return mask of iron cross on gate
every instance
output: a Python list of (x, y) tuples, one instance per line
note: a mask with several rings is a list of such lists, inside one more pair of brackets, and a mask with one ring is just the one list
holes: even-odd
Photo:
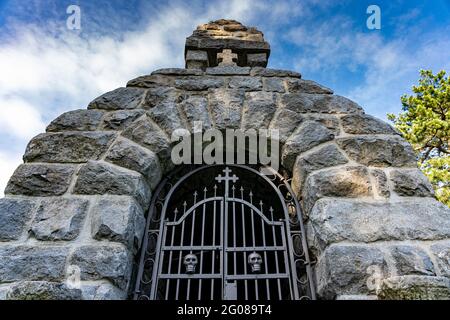
[(219, 183), (223, 181), (225, 182), (225, 197), (228, 197), (229, 185), (229, 181), (231, 181), (234, 183), (238, 180), (240, 179), (234, 174), (232, 176), (228, 175), (232, 172), (231, 171), (227, 166), (223, 171), (225, 174), (225, 176), (223, 178), (221, 174), (220, 174), (215, 178)]

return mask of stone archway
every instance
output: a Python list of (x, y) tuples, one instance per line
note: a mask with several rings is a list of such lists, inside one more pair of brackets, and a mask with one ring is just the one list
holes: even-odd
[[(134, 259), (142, 238), (145, 216), (152, 193), (158, 183), (173, 167), (170, 161), (170, 134), (177, 128), (191, 129), (194, 121), (201, 121), (208, 126), (218, 128), (278, 128), (282, 145), (281, 163), (292, 175), (292, 186), (302, 203), (307, 221), (309, 245), (317, 260), (315, 267), (318, 295), (325, 299), (378, 296), (415, 283), (438, 290), (448, 287), (450, 244), (450, 210), (434, 199), (432, 187), (416, 167), (413, 150), (390, 126), (367, 114), (355, 103), (312, 81), (302, 79), (297, 72), (269, 69), (257, 65), (258, 53), (247, 53), (244, 43), (237, 40), (240, 66), (217, 66), (208, 58), (212, 49), (192, 40), (188, 43), (197, 43), (195, 54), (187, 52), (187, 69), (163, 69), (130, 81), (126, 87), (106, 93), (89, 104), (88, 109), (69, 112), (55, 119), (47, 128), (47, 132), (34, 138), (27, 147), (23, 164), (15, 172), (6, 189), (6, 196), (0, 203), (0, 298), (125, 299), (130, 287)], [(68, 281), (80, 274), (80, 287), (71, 288)], [(236, 43), (213, 39), (230, 47)]]

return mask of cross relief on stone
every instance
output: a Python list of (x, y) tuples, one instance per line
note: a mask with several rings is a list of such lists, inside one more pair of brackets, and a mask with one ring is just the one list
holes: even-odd
[(224, 49), (223, 48), (222, 53), (218, 53), (217, 56), (218, 61), (220, 61), (219, 66), (236, 66), (236, 64), (235, 60), (237, 60), (238, 56), (238, 55), (234, 53), (233, 54), (231, 49)]

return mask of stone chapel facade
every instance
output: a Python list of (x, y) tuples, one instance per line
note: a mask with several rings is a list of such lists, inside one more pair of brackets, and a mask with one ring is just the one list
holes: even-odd
[[(202, 121), (207, 127), (252, 129), (271, 128), (280, 130), (280, 181), (289, 183), (288, 190), (295, 194), (302, 225), (298, 232), (307, 246), (307, 259), (300, 260), (311, 270), (306, 276), (314, 294), (308, 298), (329, 299), (450, 299), (450, 209), (436, 200), (431, 185), (416, 166), (416, 158), (411, 148), (391, 126), (365, 113), (359, 105), (310, 80), (303, 80), (298, 72), (266, 68), (271, 49), (261, 32), (232, 20), (218, 20), (198, 27), (186, 42), (186, 69), (162, 69), (129, 81), (126, 86), (107, 93), (93, 100), (86, 109), (71, 111), (60, 116), (48, 126), (46, 132), (32, 139), (25, 152), (24, 162), (12, 175), (0, 204), (0, 299), (125, 299), (139, 296), (147, 298), (172, 298), (171, 284), (167, 280), (167, 289), (153, 288), (154, 294), (135, 290), (143, 274), (146, 262), (162, 261), (160, 257), (145, 259), (145, 253), (152, 251), (162, 255), (165, 239), (153, 250), (159, 237), (150, 242), (149, 231), (158, 185), (176, 169), (171, 160), (171, 133), (178, 128), (192, 129), (194, 121)], [(277, 274), (263, 279), (268, 293), (261, 293), (260, 297), (269, 297), (272, 286), (269, 282), (297, 269), (294, 250), (303, 242), (283, 239), (283, 247), (272, 244), (285, 258), (276, 257)], [(176, 279), (176, 298), (183, 287), (178, 281), (199, 279), (198, 289), (207, 281), (190, 262), (197, 263), (209, 253), (201, 251), (196, 255), (191, 246), (181, 249), (178, 261), (170, 252), (171, 259), (181, 266), (181, 258), (188, 265), (182, 275), (166, 275), (168, 279)], [(257, 278), (271, 253), (255, 245), (256, 236), (266, 241), (257, 231), (250, 252), (243, 243), (244, 265), (255, 259), (251, 270), (244, 266), (245, 298), (248, 290), (255, 290), (258, 298), (258, 284), (247, 287), (247, 282)], [(240, 290), (223, 282), (223, 270), (217, 270), (218, 296), (240, 298)], [(221, 253), (220, 259), (212, 255), (212, 275), (229, 251), (236, 267), (236, 251), (217, 245), (215, 235), (211, 247)], [(293, 284), (273, 284), (280, 297), (300, 298), (291, 291), (298, 278), (293, 278)], [(248, 205), (252, 213), (260, 209), (251, 198), (234, 200)], [(261, 214), (262, 224), (270, 222), (273, 229), (284, 224)], [(173, 249), (178, 235), (173, 232), (169, 247)], [(223, 235), (223, 230), (211, 224), (213, 230)], [(278, 264), (287, 263), (283, 275)], [(152, 282), (160, 279), (158, 272), (154, 272)], [(211, 298), (216, 293), (211, 279)], [(222, 203), (216, 192), (211, 198)], [(257, 189), (259, 184), (251, 182), (248, 186)], [(177, 224), (177, 207), (172, 225)], [(222, 172), (216, 183), (225, 180)], [(230, 167), (233, 172), (245, 169)], [(212, 229), (203, 228), (205, 235)], [(180, 254), (190, 248), (190, 254)]]

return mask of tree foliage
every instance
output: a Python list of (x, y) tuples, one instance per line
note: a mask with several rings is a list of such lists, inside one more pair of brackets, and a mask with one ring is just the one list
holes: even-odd
[(405, 139), (411, 143), (418, 156), (418, 162), (420, 167), (430, 180), (434, 187), (438, 199), (444, 203), (450, 206), (450, 151), (449, 147), (450, 135), (450, 77), (446, 75), (446, 71), (441, 71), (435, 75), (431, 70), (421, 70), (419, 82), (418, 86), (413, 86), (413, 95), (403, 95), (401, 98), (402, 106), (402, 112), (398, 115), (388, 114), (388, 118), (393, 121), (396, 128), (401, 132)]

